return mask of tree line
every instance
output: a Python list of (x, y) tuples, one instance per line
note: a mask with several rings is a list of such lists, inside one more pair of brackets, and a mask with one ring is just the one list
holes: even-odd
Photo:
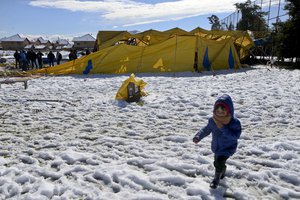
[[(254, 33), (254, 38), (256, 39), (261, 37), (265, 37), (270, 39), (263, 48), (260, 53), (256, 51), (257, 54), (262, 55), (262, 51), (264, 55), (276, 58), (276, 62), (280, 62), (280, 64), (287, 65), (291, 67), (300, 69), (300, 36), (299, 38), (300, 30), (300, 0), (285, 0), (286, 4), (284, 8), (290, 17), (285, 21), (281, 23), (278, 19), (273, 25), (270, 29), (264, 17), (269, 13), (261, 11), (261, 7), (252, 3), (250, 0), (248, 0), (244, 3), (238, 3), (234, 4), (236, 8), (241, 14), (241, 18), (235, 28), (233, 24), (231, 24), (226, 28), (229, 30), (238, 30), (245, 31), (249, 30)], [(219, 19), (216, 15), (212, 15), (211, 17), (207, 17), (211, 25), (212, 23), (211, 30), (221, 30), (222, 26)]]

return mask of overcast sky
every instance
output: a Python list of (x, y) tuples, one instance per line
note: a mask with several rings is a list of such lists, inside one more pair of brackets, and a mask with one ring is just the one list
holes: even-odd
[(197, 27), (201, 27), (210, 30), (211, 26), (207, 18), (215, 13), (221, 19), (235, 11), (235, 3), (243, 3), (247, 0), (219, 0), (215, 1), (209, 0), (101, 0), (103, 1), (95, 0), (0, 0), (0, 38), (10, 36), (18, 33), (20, 34), (36, 36), (69, 37), (80, 36), (87, 33), (91, 33), (94, 37), (99, 30), (126, 30), (130, 31), (135, 30), (142, 31), (150, 29), (162, 30), (167, 30), (176, 27), (189, 31)]

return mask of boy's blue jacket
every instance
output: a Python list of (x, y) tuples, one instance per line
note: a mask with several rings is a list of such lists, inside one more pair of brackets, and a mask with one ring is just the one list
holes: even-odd
[(226, 125), (219, 129), (214, 121), (212, 117), (208, 120), (208, 124), (199, 131), (195, 136), (196, 137), (200, 140), (212, 133), (212, 139), (211, 148), (213, 152), (214, 152), (216, 156), (228, 156), (226, 157), (232, 156), (235, 152), (237, 148), (238, 140), (241, 134), (241, 125), (240, 121), (236, 118), (234, 116), (234, 109), (232, 100), (230, 96), (225, 94), (218, 98), (215, 104), (219, 102), (221, 102), (225, 103), (229, 106), (230, 110), (231, 118), (232, 116), (230, 123)]

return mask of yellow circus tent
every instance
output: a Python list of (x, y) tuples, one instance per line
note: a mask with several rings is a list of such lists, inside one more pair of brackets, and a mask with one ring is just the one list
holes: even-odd
[[(204, 37), (200, 31), (192, 30), (195, 32), (186, 34), (183, 30), (176, 28), (165, 32), (161, 32), (153, 30), (146, 31), (142, 33), (134, 34), (124, 31), (99, 32), (97, 37), (98, 51), (75, 60), (67, 62), (57, 66), (36, 70), (35, 73), (43, 73), (56, 75), (71, 74), (96, 74), (100, 73), (109, 74), (134, 73), (155, 72), (173, 72), (194, 71), (196, 65), (199, 71), (209, 70), (232, 69), (236, 69), (240, 67), (240, 56), (237, 51), (237, 41), (240, 41), (238, 48), (240, 53), (241, 46), (249, 44), (244, 40), (237, 36), (234, 37), (225, 35), (219, 36), (216, 40), (216, 36), (206, 36)], [(126, 41), (133, 38), (136, 40), (136, 45), (127, 45)], [(100, 38), (99, 33), (103, 33)], [(145, 45), (137, 45), (141, 43)], [(250, 39), (250, 43), (253, 41)]]
[(106, 47), (114, 45), (117, 41), (126, 41), (130, 38), (136, 38), (141, 46), (145, 46), (142, 44), (151, 45), (156, 44), (166, 40), (175, 35), (180, 36), (186, 36), (195, 35), (207, 39), (220, 41), (225, 39), (232, 38), (236, 47), (242, 50), (242, 55), (240, 55), (240, 59), (246, 56), (247, 52), (250, 48), (254, 46), (254, 44), (250, 36), (247, 31), (231, 31), (213, 30), (209, 31), (199, 27), (192, 30), (192, 31), (188, 32), (182, 29), (176, 27), (172, 29), (164, 31), (163, 32), (151, 29), (137, 34), (132, 34), (126, 31), (99, 31), (97, 37), (97, 41), (98, 49), (102, 49)]

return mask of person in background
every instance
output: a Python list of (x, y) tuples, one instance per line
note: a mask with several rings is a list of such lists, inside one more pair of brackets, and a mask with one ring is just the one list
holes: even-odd
[(38, 65), (36, 61), (37, 59), (37, 55), (32, 49), (31, 52), (31, 59), (30, 57), (31, 61), (32, 69), (35, 67), (37, 69), (38, 69)]
[(62, 59), (62, 55), (58, 50), (56, 54), (56, 59), (57, 65), (60, 65), (60, 63)]
[(22, 71), (27, 71), (28, 68), (26, 67), (28, 66), (27, 63), (27, 59), (25, 51), (24, 50), (20, 52), (19, 57), (20, 55), (19, 60), (21, 65)]
[(43, 66), (43, 61), (42, 57), (44, 54), (40, 51), (38, 51), (37, 56), (37, 57), (39, 68), (40, 70)]
[(72, 52), (75, 52), (73, 53), (74, 55), (74, 59), (77, 59), (78, 58), (77, 54), (77, 50), (76, 49)]
[(74, 51), (72, 50), (70, 50), (69, 57), (69, 61), (74, 60), (75, 60), (75, 58)]
[(227, 159), (235, 153), (237, 148), (239, 138), (242, 130), (240, 121), (234, 116), (234, 109), (232, 100), (230, 96), (225, 94), (218, 98), (214, 105), (213, 112), (213, 117), (209, 118), (208, 124), (204, 127), (194, 136), (193, 141), (196, 144), (202, 140), (205, 137), (212, 133), (211, 148), (214, 154), (214, 161), (215, 173), (214, 178), (210, 185), (211, 188), (217, 188), (220, 180), (224, 178), (226, 170), (226, 163)]
[(55, 66), (54, 65), (55, 56), (52, 51), (50, 51), (47, 56), (49, 63), (50, 68), (51, 66)]
[(19, 68), (21, 68), (20, 63), (20, 55), (18, 51), (16, 50), (14, 54), (15, 62), (15, 66), (17, 69), (19, 65)]
[(30, 62), (30, 53), (29, 52), (31, 51), (27, 51), (27, 53), (24, 49), (24, 53), (26, 57), (26, 67), (28, 71), (31, 63)]
[(27, 57), (28, 69), (31, 69), (29, 68), (33, 69), (32, 54), (33, 51), (32, 50), (28, 50), (27, 53)]

